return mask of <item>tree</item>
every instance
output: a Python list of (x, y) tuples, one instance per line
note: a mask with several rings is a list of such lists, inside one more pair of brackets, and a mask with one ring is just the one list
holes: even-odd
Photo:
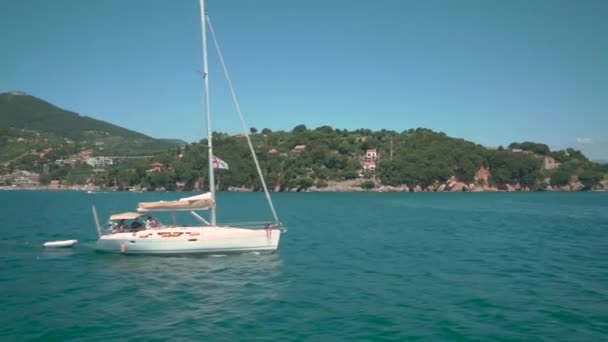
[(300, 133), (305, 132), (307, 131), (307, 127), (303, 124), (302, 124), (295, 126), (293, 130), (291, 131), (294, 133)]
[(553, 173), (550, 178), (550, 184), (553, 186), (560, 186), (567, 185), (570, 181), (571, 175), (563, 168), (561, 167), (556, 170)]
[(250, 133), (252, 134), (256, 134), (258, 131), (255, 127), (251, 127), (250, 129)]
[(314, 185), (314, 181), (311, 179), (307, 177), (308, 178), (301, 178), (298, 182), (298, 190), (305, 190)]
[(330, 126), (325, 125), (317, 128), (314, 130), (325, 134), (333, 133), (333, 128)]
[(569, 157), (569, 159), (577, 159), (583, 161), (589, 161), (588, 158), (586, 158), (580, 150), (576, 150), (571, 148), (567, 148), (566, 151), (566, 152)]
[(375, 183), (373, 181), (369, 180), (362, 182), (360, 186), (363, 189), (370, 190), (374, 188), (375, 188)]
[(509, 145), (509, 149), (520, 149), (525, 151), (529, 151), (542, 155), (549, 155), (551, 152), (548, 146), (545, 144), (531, 142), (525, 141), (527, 142), (519, 143), (515, 142)]
[(599, 184), (603, 177), (602, 173), (598, 170), (592, 169), (588, 169), (583, 171), (582, 171), (578, 177), (580, 182), (584, 185), (586, 190), (590, 190), (591, 189)]

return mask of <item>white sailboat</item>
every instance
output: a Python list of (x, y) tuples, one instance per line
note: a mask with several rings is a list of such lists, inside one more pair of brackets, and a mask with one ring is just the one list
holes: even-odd
[[(224, 63), (210, 20), (205, 11), (204, 0), (199, 0), (200, 5), (204, 74), (204, 109), (206, 114), (209, 164), (209, 184), (210, 192), (173, 201), (145, 202), (139, 203), (136, 212), (129, 212), (111, 215), (108, 226), (102, 226), (99, 222), (97, 212), (93, 206), (93, 212), (99, 237), (95, 248), (103, 251), (130, 254), (152, 254), (161, 255), (203, 253), (239, 253), (256, 251), (263, 252), (273, 252), (277, 250), (281, 236), (286, 230), (280, 222), (270, 196), (252, 144), (248, 134), (244, 133), (254, 160), (274, 221), (270, 223), (261, 223), (251, 226), (228, 226), (217, 224), (216, 217), (214, 162), (211, 121), (209, 101), (209, 85), (207, 51), (207, 25), (213, 39), (243, 127), (243, 131), (247, 132), (246, 126)], [(201, 223), (197, 226), (179, 226), (176, 221), (176, 212), (189, 212)], [(170, 212), (173, 218), (172, 224), (164, 225), (153, 219), (151, 215), (158, 212)], [(209, 221), (196, 212), (202, 210), (209, 210)], [(146, 227), (138, 221), (142, 218), (147, 218)], [(132, 221), (131, 225), (127, 225), (128, 221)]]

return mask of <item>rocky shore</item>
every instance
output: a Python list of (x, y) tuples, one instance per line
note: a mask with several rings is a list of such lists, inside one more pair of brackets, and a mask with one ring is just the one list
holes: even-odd
[[(319, 187), (313, 186), (306, 189), (301, 189), (295, 188), (283, 190), (283, 192), (528, 192), (533, 191), (537, 192), (544, 191), (562, 192), (577, 191), (608, 191), (608, 181), (603, 181), (595, 187), (588, 189), (579, 181), (573, 182), (567, 185), (556, 187), (548, 185), (543, 188), (532, 189), (518, 184), (506, 184), (498, 187), (496, 186), (480, 185), (473, 183), (464, 183), (453, 178), (444, 183), (438, 182), (425, 187), (418, 185), (410, 187), (406, 185), (396, 186), (381, 185), (367, 190), (364, 186), (365, 180), (333, 181), (329, 181), (327, 187)], [(255, 190), (244, 187), (232, 187), (227, 190), (231, 192), (250, 192)], [(279, 192), (277, 188), (274, 192)]]
[[(573, 179), (570, 183), (562, 186), (551, 186), (548, 179), (544, 180), (541, 185), (534, 188), (523, 186), (519, 184), (505, 184), (498, 186), (488, 186), (489, 171), (482, 167), (476, 174), (473, 182), (461, 182), (454, 176), (444, 182), (437, 181), (430, 185), (424, 186), (419, 185), (409, 186), (405, 184), (398, 186), (382, 185), (378, 180), (370, 179), (363, 179), (340, 181), (328, 181), (324, 187), (312, 186), (305, 189), (301, 188), (281, 189), (277, 186), (269, 190), (276, 192), (518, 192), (541, 191), (556, 191), (560, 192), (577, 191), (608, 191), (608, 180), (603, 180), (591, 188), (587, 187), (577, 179)], [(16, 186), (0, 186), (0, 190), (36, 190), (41, 191), (66, 190), (95, 192), (102, 191), (123, 191), (140, 192), (148, 190), (138, 186), (127, 189), (108, 188), (90, 185), (75, 185), (67, 187), (37, 186), (20, 187)], [(253, 192), (254, 188), (244, 187), (229, 187), (227, 192)], [(163, 187), (151, 191), (161, 192), (166, 191)]]
[[(501, 187), (482, 185), (484, 186), (477, 185), (473, 183), (469, 184), (457, 181), (450, 181), (443, 183), (438, 183), (424, 187), (417, 185), (409, 188), (407, 185), (399, 186), (391, 186), (383, 185), (370, 189), (363, 189), (361, 181), (346, 181), (342, 182), (328, 182), (328, 187), (319, 188), (314, 186), (302, 191), (311, 192), (502, 192), (559, 191), (563, 192), (574, 191), (583, 191), (588, 190), (595, 191), (608, 191), (608, 181), (604, 181), (597, 186), (587, 190), (584, 185), (579, 182), (575, 182), (559, 187), (553, 187), (549, 185), (542, 189), (531, 189), (527, 187), (523, 187), (518, 184), (507, 184)], [(299, 189), (290, 189), (289, 192), (295, 192)]]
[[(481, 186), (473, 184), (467, 184), (460, 182), (450, 182), (424, 187), (417, 185), (413, 187), (404, 186), (393, 186), (383, 185), (369, 189), (363, 189), (361, 181), (345, 181), (341, 182), (328, 182), (328, 187), (319, 187), (313, 186), (306, 189), (302, 189), (294, 188), (276, 192), (381, 192), (489, 192), (561, 192), (584, 191), (608, 191), (608, 181), (604, 181), (595, 187), (588, 189), (580, 182), (574, 182), (564, 186), (556, 187), (548, 186), (543, 189), (531, 189), (527, 187), (522, 187), (518, 184), (512, 185), (508, 184), (502, 187), (488, 186)], [(33, 191), (87, 191), (91, 192), (104, 191), (122, 191), (114, 188), (96, 188), (94, 189), (82, 187), (53, 188), (45, 186), (33, 187), (23, 187), (1, 186), (0, 191), (18, 191), (22, 190)], [(239, 188), (232, 187), (227, 190), (229, 192), (253, 192), (255, 189), (241, 187)], [(123, 191), (142, 192), (141, 190), (121, 190)], [(160, 192), (167, 191), (156, 189)]]

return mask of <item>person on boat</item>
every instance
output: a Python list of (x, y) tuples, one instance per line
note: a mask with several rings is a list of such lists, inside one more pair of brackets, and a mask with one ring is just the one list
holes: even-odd
[(124, 228), (125, 224), (125, 219), (121, 219), (117, 224), (116, 222), (112, 230), (118, 232), (122, 232)]
[(141, 222), (140, 223), (137, 219), (133, 221), (130, 226), (131, 228), (131, 230), (136, 230), (134, 231), (140, 230), (143, 226)]
[(148, 216), (146, 222), (146, 229), (149, 229), (154, 228), (159, 226), (158, 220), (157, 220), (151, 216)]

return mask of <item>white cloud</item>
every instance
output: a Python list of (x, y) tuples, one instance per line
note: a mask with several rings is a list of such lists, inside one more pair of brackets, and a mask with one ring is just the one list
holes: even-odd
[(578, 137), (576, 140), (577, 143), (580, 144), (592, 144), (593, 142), (591, 138), (584, 138)]

